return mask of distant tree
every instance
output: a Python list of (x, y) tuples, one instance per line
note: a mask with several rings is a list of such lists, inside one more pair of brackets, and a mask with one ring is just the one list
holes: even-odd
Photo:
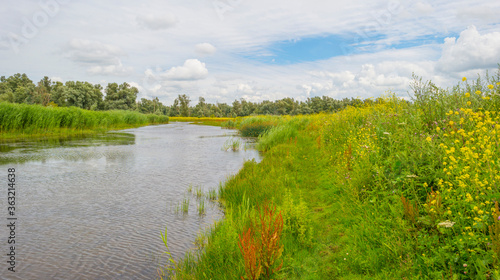
[(232, 110), (232, 112), (231, 112), (234, 117), (238, 116), (242, 116), (242, 110), (240, 101), (236, 100), (231, 104), (233, 105)]
[(67, 101), (66, 92), (67, 94), (66, 86), (61, 82), (56, 82), (52, 85), (51, 90), (51, 102), (53, 102), (59, 106), (64, 107), (62, 106), (67, 106)]
[(173, 116), (178, 116), (180, 115), (179, 100), (177, 97), (174, 101), (174, 102), (169, 111), (169, 116), (175, 117)]
[(179, 95), (178, 98), (180, 106), (180, 115), (184, 117), (186, 117), (190, 116), (190, 110), (189, 106), (190, 100), (188, 96), (184, 94), (183, 95)]
[(120, 85), (116, 83), (109, 83), (105, 90), (106, 94), (104, 102), (104, 106), (106, 110), (116, 110), (114, 109), (123, 110), (133, 110), (137, 107), (136, 102), (138, 91), (137, 87), (131, 87), (128, 83), (124, 83)]
[[(68, 81), (65, 85), (64, 91), (62, 94), (66, 106), (73, 106), (89, 110), (95, 110), (102, 109), (103, 105), (102, 104), (103, 100), (102, 99), (103, 95), (101, 91), (102, 87), (99, 85), (93, 85), (89, 82), (73, 81)], [(55, 103), (59, 105), (56, 101)]]
[(26, 74), (17, 73), (7, 78), (4, 76), (0, 77), (0, 81), (3, 85), (0, 89), (3, 92), (0, 92), (0, 96), (5, 99), (12, 101), (10, 102), (33, 104), (34, 102), (33, 97), (35, 89), (35, 86), (32, 80), (30, 80)]
[(14, 101), (14, 94), (12, 90), (8, 85), (8, 84), (4, 82), (0, 82), (0, 102), (5, 101), (13, 103)]
[(145, 98), (141, 98), (141, 99), (142, 100), (137, 103), (137, 108), (139, 112), (146, 114), (152, 114), (165, 115), (167, 110), (165, 106), (159, 101), (158, 97), (156, 97), (151, 100), (149, 100)]

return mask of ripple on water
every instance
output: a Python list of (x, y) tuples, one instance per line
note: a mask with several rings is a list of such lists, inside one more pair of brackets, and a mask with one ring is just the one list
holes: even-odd
[[(18, 225), (16, 255), (19, 266), (14, 279), (151, 279), (155, 277), (159, 257), (165, 248), (159, 234), (167, 225), (169, 247), (174, 257), (178, 258), (193, 247), (195, 236), (201, 229), (221, 216), (220, 210), (206, 201), (206, 214), (201, 217), (197, 215), (197, 198), (187, 192), (188, 185), (199, 186), (206, 192), (211, 188), (217, 188), (219, 182), (240, 169), (245, 159), (258, 158), (258, 153), (253, 150), (230, 152), (221, 150), (224, 144), (231, 136), (220, 136), (233, 131), (207, 126), (199, 126), (178, 123), (127, 130), (119, 136), (81, 139), (67, 141), (11, 143), (15, 148), (3, 147), (0, 156), (0, 166), (15, 167), (18, 189)], [(185, 197), (191, 199), (188, 215), (175, 213), (175, 208)], [(0, 279), (8, 279), (1, 275)]]

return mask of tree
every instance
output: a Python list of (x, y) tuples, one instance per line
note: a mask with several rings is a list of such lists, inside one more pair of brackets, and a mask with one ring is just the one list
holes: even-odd
[(236, 100), (231, 104), (233, 105), (232, 112), (231, 112), (234, 118), (235, 117), (240, 116), (242, 115), (242, 111), (241, 104), (238, 100)]
[(190, 100), (188, 96), (184, 94), (183, 95), (179, 95), (178, 98), (180, 105), (180, 114), (181, 116), (186, 117), (190, 116), (190, 110), (189, 106)]
[(4, 76), (0, 77), (0, 82), (5, 85), (0, 88), (0, 96), (12, 102), (19, 103), (25, 103), (32, 104), (34, 103), (33, 96), (35, 90), (35, 86), (33, 82), (28, 78), (26, 74), (17, 73), (7, 78)]
[(128, 83), (124, 83), (120, 85), (116, 83), (109, 83), (105, 90), (106, 94), (104, 104), (105, 110), (134, 110), (136, 107), (136, 102), (138, 91), (137, 87), (131, 87)]
[(171, 107), (169, 116), (179, 116), (180, 114), (179, 104), (179, 100), (177, 97), (174, 101), (173, 105)]
[[(69, 81), (65, 83), (65, 87), (63, 90), (62, 96), (65, 100), (65, 106), (73, 106), (89, 110), (95, 110), (102, 109), (102, 99), (103, 95), (101, 91), (102, 87), (99, 85), (93, 85), (88, 82), (73, 81)], [(59, 105), (56, 101), (55, 103)]]

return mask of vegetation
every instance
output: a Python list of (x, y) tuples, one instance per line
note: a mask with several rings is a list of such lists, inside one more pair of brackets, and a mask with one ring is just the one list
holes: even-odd
[(168, 117), (151, 114), (146, 115), (130, 111), (106, 111), (100, 112), (85, 110), (73, 107), (66, 108), (52, 107), (44, 107), (39, 105), (15, 104), (4, 102), (0, 102), (0, 132), (1, 138), (18, 138), (24, 135), (32, 136), (41, 135), (80, 134), (85, 134), (112, 129), (134, 127), (149, 124), (168, 123)]
[(500, 71), (496, 76), (469, 82), (465, 79), (451, 90), (441, 89), (429, 82), (414, 79), (412, 103), (390, 96), (371, 103), (348, 107), (336, 113), (288, 117), (254, 117), (234, 121), (230, 124), (243, 129), (257, 123), (271, 123), (270, 127), (259, 133), (259, 148), (266, 153), (261, 162), (247, 161), (241, 171), (220, 187), (218, 195), (225, 212), (225, 218), (199, 237), (206, 241), (197, 250), (190, 252), (172, 268), (175, 279), (500, 279), (500, 212), (498, 207), (500, 172), (499, 126), (500, 118)]
[(219, 123), (212, 118), (230, 117), (232, 118), (253, 115), (287, 115), (310, 114), (325, 112), (335, 112), (349, 106), (360, 106), (366, 103), (373, 103), (372, 100), (349, 99), (337, 100), (326, 96), (308, 98), (304, 103), (290, 98), (274, 101), (264, 101), (260, 103), (253, 103), (242, 99), (236, 100), (230, 105), (223, 103), (209, 104), (203, 97), (199, 97), (198, 102), (195, 106), (190, 106), (191, 98), (185, 94), (179, 94), (170, 107), (161, 103), (158, 97), (154, 97), (150, 100), (145, 98), (136, 101), (139, 90), (127, 83), (108, 83), (105, 88), (99, 84), (94, 85), (88, 82), (81, 81), (53, 82), (46, 76), (36, 84), (25, 74), (18, 73), (9, 77), (0, 76), (0, 102), (4, 101), (12, 103), (37, 104), (44, 106), (59, 107), (68, 107), (72, 106), (88, 110), (98, 111), (107, 110), (129, 110), (149, 114), (165, 115), (173, 117), (192, 117), (201, 118), (212, 117), (211, 125)]

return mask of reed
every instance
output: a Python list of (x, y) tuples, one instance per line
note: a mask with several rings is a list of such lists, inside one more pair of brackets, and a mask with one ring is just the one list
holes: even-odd
[(169, 118), (167, 116), (147, 115), (131, 111), (92, 111), (81, 109), (74, 107), (44, 107), (40, 105), (15, 104), (3, 102), (0, 105), (0, 133), (4, 136), (18, 137), (23, 135), (28, 136), (50, 134), (56, 134), (75, 133), (83, 131), (104, 131), (112, 129), (134, 127), (150, 124), (168, 123)]
[(200, 199), (198, 202), (198, 206), (197, 211), (198, 209), (198, 214), (201, 215), (205, 214), (205, 203), (204, 199)]

